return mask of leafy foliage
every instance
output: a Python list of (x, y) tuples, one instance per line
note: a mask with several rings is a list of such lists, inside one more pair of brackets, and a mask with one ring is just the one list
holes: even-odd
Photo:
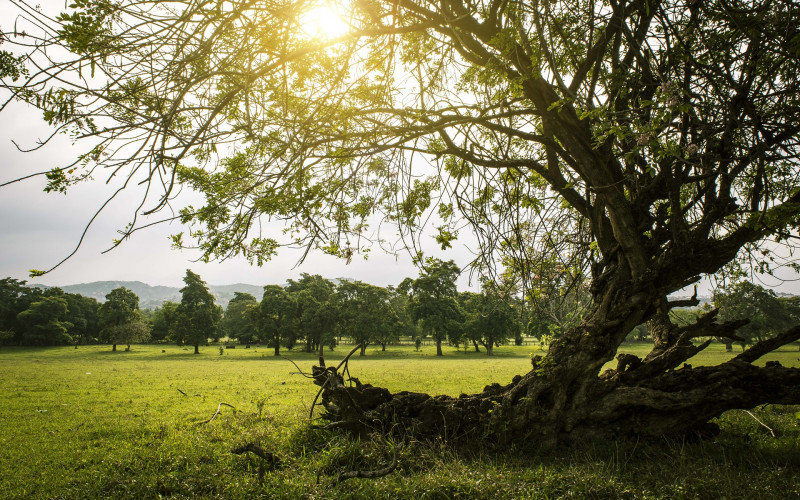
[(99, 307), (98, 314), (102, 339), (112, 345), (112, 350), (116, 350), (116, 344), (129, 344), (149, 339), (149, 328), (145, 328), (142, 324), (139, 309), (139, 297), (133, 292), (124, 287), (120, 287), (113, 290), (106, 295), (106, 301)]
[(25, 310), (18, 314), (18, 318), (23, 327), (22, 334), (23, 341), (30, 345), (58, 345), (72, 343), (73, 339), (67, 332), (73, 325), (65, 320), (68, 311), (66, 298), (54, 296), (44, 296), (34, 302)]
[(737, 335), (747, 343), (751, 343), (773, 337), (787, 328), (797, 323), (797, 319), (793, 318), (773, 291), (747, 281), (743, 281), (716, 291), (713, 298), (714, 305), (720, 309), (720, 319), (724, 320), (749, 319), (749, 323), (737, 330)]
[(216, 334), (217, 326), (222, 316), (222, 308), (216, 305), (213, 295), (209, 291), (207, 286), (200, 276), (187, 269), (184, 279), (185, 286), (181, 290), (182, 298), (180, 304), (176, 307), (175, 338), (179, 345), (183, 344), (194, 345), (195, 353), (199, 353), (199, 345), (207, 343), (208, 339)]
[(437, 345), (437, 357), (442, 355), (441, 344), (450, 336), (457, 337), (463, 320), (463, 314), (458, 305), (456, 281), (461, 272), (460, 268), (451, 260), (446, 262), (432, 258), (428, 258), (423, 265), (419, 277), (415, 279), (405, 279), (399, 288), (410, 296), (408, 306), (412, 317), (415, 321), (419, 321), (424, 331), (432, 336)]
[(257, 299), (248, 293), (236, 292), (234, 298), (230, 300), (222, 318), (219, 324), (217, 335), (223, 334), (231, 338), (238, 339), (239, 342), (248, 344), (256, 339), (256, 333), (252, 324), (248, 318), (248, 309), (257, 307), (258, 303)]

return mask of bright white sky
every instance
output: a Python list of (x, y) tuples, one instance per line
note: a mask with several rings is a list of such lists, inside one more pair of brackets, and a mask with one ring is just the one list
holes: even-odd
[[(283, 249), (277, 258), (260, 268), (250, 265), (243, 258), (209, 263), (195, 262), (197, 253), (172, 249), (168, 236), (185, 230), (179, 223), (165, 224), (139, 232), (115, 250), (102, 254), (118, 235), (117, 231), (126, 225), (139, 199), (136, 190), (114, 200), (93, 224), (77, 254), (48, 275), (33, 279), (28, 277), (28, 269), (48, 269), (69, 254), (78, 242), (85, 225), (112, 191), (101, 178), (72, 187), (66, 195), (42, 192), (46, 180), (42, 176), (0, 188), (0, 276), (51, 285), (61, 285), (110, 280), (137, 280), (153, 285), (180, 285), (186, 269), (190, 268), (210, 284), (247, 283), (257, 285), (281, 283), (290, 278), (295, 279), (302, 273), (319, 274), (329, 278), (351, 278), (383, 286), (399, 284), (404, 278), (419, 275), (408, 255), (403, 251), (397, 258), (374, 249), (367, 260), (355, 255), (351, 263), (319, 253), (312, 253), (302, 265), (295, 267), (301, 251)], [(74, 158), (68, 138), (64, 137), (40, 151), (25, 153), (18, 151), (12, 140), (24, 148), (34, 146), (38, 138), (46, 137), (48, 129), (36, 111), (17, 106), (4, 112), (3, 127), (0, 131), (0, 183), (35, 172), (43, 171), (68, 163)], [(453, 259), (463, 267), (470, 261), (470, 253), (463, 247), (446, 252), (439, 250), (431, 237), (425, 254), (444, 259)], [(469, 285), (466, 275), (460, 284), (462, 289)]]

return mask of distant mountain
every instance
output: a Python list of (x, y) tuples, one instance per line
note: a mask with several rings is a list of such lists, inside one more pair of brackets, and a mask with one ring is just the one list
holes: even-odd
[[(115, 288), (124, 287), (136, 293), (140, 300), (140, 309), (153, 309), (162, 305), (166, 301), (180, 302), (181, 298), (180, 287), (154, 286), (137, 281), (99, 281), (90, 283), (60, 286), (65, 292), (78, 294), (96, 299), (101, 302), (105, 302), (105, 296)], [(217, 304), (226, 307), (228, 303), (234, 296), (236, 292), (248, 293), (260, 300), (263, 293), (263, 287), (249, 284), (235, 284), (231, 285), (209, 285), (209, 289), (215, 297)], [(40, 288), (53, 288), (46, 285), (33, 285)]]

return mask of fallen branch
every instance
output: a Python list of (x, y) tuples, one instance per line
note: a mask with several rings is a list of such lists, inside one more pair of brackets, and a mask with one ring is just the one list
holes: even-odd
[(320, 396), (324, 390), (326, 386), (330, 380), (330, 378), (327, 378), (320, 388), (316, 394), (314, 399), (310, 408), (309, 417), (310, 420), (314, 419), (313, 418), (314, 409)]
[(234, 406), (227, 403), (221, 402), (220, 402), (216, 411), (212, 416), (211, 418), (205, 421), (197, 423), (199, 424), (197, 425), (206, 424), (207, 424), (214, 420), (221, 412), (221, 408), (223, 405), (226, 406), (233, 408), (235, 410)]
[(335, 370), (338, 372), (342, 366), (346, 364), (349, 360), (351, 356), (361, 348), (361, 344), (358, 344), (353, 348), (341, 362), (337, 366)]
[(386, 476), (395, 470), (398, 464), (397, 455), (397, 447), (395, 446), (393, 450), (393, 459), (391, 464), (384, 468), (372, 471), (352, 471), (340, 473), (330, 486), (335, 486), (346, 480), (354, 478), (363, 478), (372, 479)]

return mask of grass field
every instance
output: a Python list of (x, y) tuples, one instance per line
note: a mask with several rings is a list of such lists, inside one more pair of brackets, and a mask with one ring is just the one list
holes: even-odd
[[(109, 346), (82, 346), (78, 348), (1, 348), (0, 360), (0, 498), (144, 498), (171, 497), (272, 498), (560, 498), (800, 498), (800, 428), (795, 407), (768, 406), (752, 412), (778, 434), (776, 439), (744, 411), (731, 411), (719, 418), (723, 431), (718, 438), (700, 443), (623, 441), (563, 450), (545, 455), (520, 451), (456, 450), (439, 443), (405, 443), (398, 453), (398, 468), (393, 474), (376, 480), (354, 479), (332, 487), (332, 481), (340, 471), (381, 468), (391, 461), (393, 444), (379, 440), (367, 442), (307, 428), (307, 413), (316, 388), (286, 360), (274, 358), (269, 348), (225, 350), (222, 356), (216, 346), (205, 347), (197, 357), (187, 348), (171, 346), (134, 346), (132, 351), (111, 352)], [(438, 360), (429, 346), (416, 353), (412, 347), (389, 347), (385, 353), (371, 347), (364, 358), (356, 357), (350, 364), (353, 376), (385, 387), (454, 395), (479, 391), (489, 382), (507, 383), (514, 375), (527, 372), (534, 347), (501, 346), (493, 357), (450, 349)], [(264, 471), (255, 457), (231, 454), (231, 449), (253, 441), (280, 459), (279, 467)], [(759, 362), (776, 359), (786, 366), (800, 366), (800, 354), (795, 346), (784, 348)], [(688, 363), (696, 365), (718, 363), (732, 356), (716, 345)], [(289, 351), (286, 355), (306, 371), (317, 361), (313, 355)], [(627, 345), (625, 351), (644, 355), (647, 345)], [(330, 357), (338, 360), (348, 349), (341, 345)], [(222, 402), (227, 403), (213, 421), (207, 423)]]

